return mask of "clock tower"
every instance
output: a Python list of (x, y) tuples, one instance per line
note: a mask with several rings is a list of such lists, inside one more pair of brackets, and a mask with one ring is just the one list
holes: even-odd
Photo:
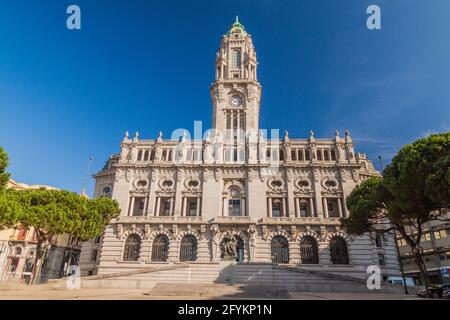
[[(245, 137), (249, 134), (253, 134), (257, 135), (259, 123), (259, 114), (260, 106), (261, 86), (257, 79), (257, 59), (251, 36), (245, 30), (244, 26), (238, 21), (238, 16), (230, 29), (227, 34), (223, 35), (219, 49), (216, 55), (215, 72), (215, 80), (211, 86), (211, 95), (213, 107), (213, 116), (212, 123), (213, 129), (220, 132), (223, 136), (225, 143), (238, 145), (242, 143), (245, 145)], [(241, 158), (238, 154), (235, 158)]]

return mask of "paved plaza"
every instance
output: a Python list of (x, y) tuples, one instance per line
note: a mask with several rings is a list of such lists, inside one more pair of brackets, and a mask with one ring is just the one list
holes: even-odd
[[(51, 285), (38, 285), (30, 286), (7, 282), (0, 283), (0, 300), (19, 300), (23, 299), (30, 300), (175, 300), (222, 299), (253, 299), (249, 297), (220, 296), (216, 297), (208, 296), (161, 296), (149, 295), (149, 289), (113, 289), (97, 288), (93, 289), (89, 288), (75, 289), (56, 289)], [(289, 299), (300, 300), (422, 300), (414, 294), (407, 295), (401, 294), (365, 293), (314, 292), (289, 292)], [(261, 299), (256, 297), (254, 299)]]

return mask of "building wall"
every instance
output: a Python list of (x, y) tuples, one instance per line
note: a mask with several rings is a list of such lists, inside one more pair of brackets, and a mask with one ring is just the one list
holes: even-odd
[[(425, 225), (425, 226), (420, 245), (423, 249), (424, 259), (428, 273), (433, 283), (450, 282), (450, 278), (442, 275), (440, 270), (443, 268), (450, 269), (450, 225), (448, 222), (438, 221), (432, 221)], [(419, 272), (412, 255), (410, 248), (402, 238), (398, 234), (397, 242), (399, 246), (399, 250), (404, 270), (407, 275), (416, 279), (419, 281)], [(414, 230), (409, 230), (409, 234), (415, 234)], [(449, 215), (447, 212), (447, 218)]]
[[(281, 262), (272, 256), (287, 256), (285, 248), (272, 254), (272, 239), (288, 243), (289, 256), (288, 263), (301, 265), (300, 241), (309, 236), (318, 247), (319, 263), (313, 267), (321, 269), (335, 269), (330, 257), (330, 242), (335, 236), (343, 240), (349, 256), (348, 268), (359, 268), (363, 274), (368, 265), (379, 264), (379, 254), (383, 257), (382, 269), (385, 274), (398, 274), (398, 263), (392, 234), (385, 235), (379, 248), (374, 241), (375, 235), (349, 236), (342, 231), (339, 219), (348, 215), (345, 200), (355, 186), (365, 179), (379, 175), (365, 154), (355, 154), (352, 138), (347, 130), (342, 138), (337, 130), (333, 139), (317, 139), (312, 131), (307, 139), (292, 139), (286, 131), (282, 139), (268, 138), (259, 128), (259, 116), (261, 96), (261, 86), (257, 79), (257, 59), (252, 40), (242, 24), (236, 21), (222, 39), (216, 56), (215, 79), (210, 88), (213, 110), (212, 118), (213, 130), (202, 140), (190, 140), (185, 133), (179, 140), (164, 140), (161, 132), (155, 140), (142, 140), (137, 132), (132, 139), (127, 132), (121, 144), (120, 154), (112, 155), (103, 169), (95, 177), (96, 181), (94, 197), (111, 197), (117, 200), (121, 209), (121, 215), (107, 226), (101, 243), (96, 262), (92, 261), (92, 242), (84, 243), (82, 258), (83, 274), (112, 272), (133, 268), (138, 264), (153, 264), (151, 253), (155, 238), (164, 234), (169, 242), (167, 263), (179, 262), (182, 239), (187, 235), (194, 236), (198, 244), (196, 262), (209, 263), (222, 260), (223, 239), (242, 239), (244, 244), (245, 262)], [(123, 261), (126, 240), (136, 236), (140, 242), (140, 253), (137, 261)], [(186, 209), (188, 199), (198, 199), (197, 213), (193, 216), (188, 215)], [(308, 216), (302, 216), (303, 206), (307, 208)]]

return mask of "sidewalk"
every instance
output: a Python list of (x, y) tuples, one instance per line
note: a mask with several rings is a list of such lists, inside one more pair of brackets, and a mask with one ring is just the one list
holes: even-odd
[[(0, 282), (0, 300), (76, 300), (80, 299), (95, 300), (173, 300), (189, 300), (212, 299), (226, 299), (239, 300), (235, 297), (229, 298), (225, 297), (202, 297), (202, 298), (190, 296), (166, 296), (148, 295), (149, 291), (141, 289), (110, 289), (100, 288), (92, 289), (88, 288), (76, 289), (54, 289), (51, 285), (47, 284), (30, 286), (19, 284), (16, 282)], [(422, 300), (414, 294), (407, 295), (399, 294), (363, 293), (313, 292), (291, 292), (289, 299), (300, 300)]]

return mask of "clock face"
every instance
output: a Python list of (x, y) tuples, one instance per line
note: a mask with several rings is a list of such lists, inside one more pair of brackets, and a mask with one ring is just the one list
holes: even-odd
[(232, 96), (230, 100), (231, 105), (235, 106), (236, 107), (241, 105), (242, 101), (241, 97), (236, 95), (234, 96)]

